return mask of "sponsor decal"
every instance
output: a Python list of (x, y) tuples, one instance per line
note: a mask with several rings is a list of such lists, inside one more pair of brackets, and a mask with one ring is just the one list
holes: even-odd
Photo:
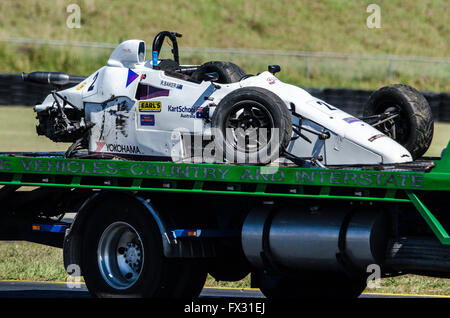
[(386, 137), (387, 137), (386, 135), (382, 134), (378, 134), (376, 135), (375, 135), (369, 138), (368, 141), (372, 142), (377, 139), (379, 138)]
[(356, 122), (358, 122), (361, 121), (357, 118), (353, 117), (346, 117), (348, 118), (343, 118), (344, 121), (350, 124)]
[(155, 124), (155, 116), (153, 115), (145, 114), (141, 114), (140, 117), (140, 122), (141, 126), (154, 126)]
[(96, 152), (100, 152), (103, 148), (105, 146), (106, 142), (101, 141), (97, 141), (99, 142), (96, 142), (97, 147), (95, 151)]
[(78, 91), (82, 89), (86, 86), (87, 82), (85, 82), (81, 83), (77, 88), (76, 86), (76, 90), (78, 90)]
[(139, 77), (139, 75), (131, 70), (132, 69), (128, 69), (128, 73), (127, 78), (126, 87), (128, 87), (135, 79)]
[[(263, 181), (284, 182), (307, 185), (346, 185), (368, 187), (413, 188), (423, 188), (425, 184), (424, 174), (411, 173), (397, 174), (386, 172), (367, 172), (335, 171), (303, 169), (294, 169), (278, 170), (274, 173), (264, 173), (260, 168), (245, 168), (232, 172), (229, 167), (213, 167), (202, 165), (190, 165), (182, 166), (165, 163), (158, 164), (149, 162), (112, 161), (102, 161), (92, 160), (88, 161), (48, 158), (0, 158), (0, 171), (15, 172), (56, 173), (82, 173), (90, 175), (119, 176), (129, 175), (155, 178), (168, 178), (206, 180), (234, 180), (244, 182), (259, 182)], [(137, 146), (107, 144), (108, 151), (136, 153), (141, 153)]]
[(160, 101), (153, 101), (151, 102), (139, 102), (139, 111), (142, 112), (161, 112), (162, 105)]
[(136, 154), (140, 154), (141, 152), (138, 146), (130, 145), (110, 144), (106, 144), (108, 143), (104, 142), (98, 141), (100, 142), (96, 142), (97, 146), (96, 152), (98, 152), (102, 151), (105, 147), (106, 145), (106, 151), (116, 153), (125, 153)]
[(277, 81), (278, 80), (274, 77), (268, 77), (267, 80), (268, 83), (271, 84), (275, 84)]
[(181, 106), (177, 106), (169, 105), (168, 107), (168, 111), (171, 112), (175, 112), (180, 113), (180, 117), (183, 118), (202, 118), (202, 112), (201, 114), (202, 109), (196, 109), (195, 107)]
[(106, 144), (107, 151), (112, 152), (119, 153), (123, 153), (140, 154), (141, 152), (138, 146), (130, 145), (110, 144)]
[(183, 85), (172, 82), (164, 81), (166, 80), (161, 80), (161, 81), (160, 85), (169, 87), (179, 89), (181, 90), (183, 87)]
[(153, 86), (140, 84), (138, 87), (138, 90), (136, 95), (140, 97), (138, 98), (141, 100), (153, 99), (152, 98), (169, 96), (169, 95), (170, 90), (154, 87)]
[(140, 79), (142, 80), (146, 79), (146, 74), (142, 74)]

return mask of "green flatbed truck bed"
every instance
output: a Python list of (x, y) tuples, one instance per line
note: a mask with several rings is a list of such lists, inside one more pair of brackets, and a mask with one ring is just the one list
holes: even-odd
[[(126, 284), (126, 278), (99, 283), (104, 269), (114, 265), (99, 262), (99, 269), (91, 269), (96, 264), (86, 259), (96, 253), (86, 250), (87, 229), (95, 229), (93, 222), (101, 222), (95, 215), (107, 215), (101, 205), (139, 210), (137, 205), (143, 204), (154, 222), (152, 230), (160, 233), (159, 241), (164, 260), (183, 262), (184, 274), (196, 268), (189, 285), (200, 286), (204, 274), (208, 272), (223, 280), (234, 280), (250, 272), (255, 276), (255, 284), (267, 295), (281, 295), (291, 289), (267, 286), (268, 273), (282, 281), (288, 276), (300, 280), (304, 276), (295, 274), (301, 269), (308, 272), (320, 268), (322, 273), (339, 272), (363, 273), (366, 259), (377, 259), (374, 246), (382, 245), (383, 263), (391, 262), (386, 271), (410, 270), (429, 275), (439, 272), (445, 277), (449, 252), (450, 238), (445, 228), (449, 226), (447, 206), (450, 200), (450, 152), (446, 151), (440, 158), (429, 158), (409, 164), (365, 167), (357, 166), (322, 168), (305, 168), (294, 166), (257, 166), (112, 160), (83, 158), (65, 158), (57, 154), (0, 154), (0, 192), (1, 214), (0, 239), (22, 239), (64, 247), (65, 265), (77, 264), (88, 278), (88, 286), (94, 295), (121, 293), (127, 290), (119, 287)], [(417, 238), (424, 238), (427, 243), (423, 245), (411, 243), (410, 250), (425, 252), (425, 245), (432, 244), (438, 252), (418, 262), (417, 257), (403, 254), (401, 262), (392, 255), (392, 248), (409, 237), (411, 242), (418, 242)], [(299, 244), (306, 244), (305, 236), (323, 252), (309, 253), (291, 251)], [(62, 224), (60, 215), (73, 211), (78, 214), (72, 224)], [(354, 219), (359, 215), (378, 215), (365, 222)], [(183, 286), (186, 295), (195, 294), (198, 288)], [(137, 294), (147, 296), (159, 295), (144, 288)], [(384, 235), (378, 235), (381, 227), (378, 223), (388, 224), (389, 231), (383, 230)], [(358, 256), (364, 254), (364, 243), (374, 257)], [(141, 249), (147, 248), (141, 233), (135, 230), (142, 243)], [(337, 239), (329, 239), (331, 231), (337, 228)], [(233, 260), (228, 268), (221, 265), (224, 259)], [(379, 221), (379, 215), (388, 213), (387, 221)], [(96, 252), (100, 260), (102, 238)], [(106, 235), (108, 227), (104, 225), (99, 231)], [(123, 269), (119, 265), (116, 275), (121, 275)], [(141, 261), (139, 270), (152, 270), (144, 268)], [(123, 250), (117, 259), (127, 255)], [(351, 236), (352, 230), (360, 234)]]

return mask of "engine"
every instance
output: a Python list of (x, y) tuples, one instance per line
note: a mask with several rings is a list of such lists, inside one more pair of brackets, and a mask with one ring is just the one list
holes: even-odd
[[(55, 142), (75, 142), (84, 136), (90, 125), (86, 125), (83, 116), (83, 112), (74, 106), (65, 98), (54, 90), (46, 99), (52, 98), (53, 102), (52, 107), (48, 107), (44, 110), (38, 111), (37, 116), (39, 123), (36, 129), (38, 135), (43, 135)], [(48, 84), (58, 89), (66, 88), (77, 84), (86, 78), (82, 76), (76, 76), (58, 72), (34, 72), (30, 73), (22, 73), (23, 81), (41, 84)]]

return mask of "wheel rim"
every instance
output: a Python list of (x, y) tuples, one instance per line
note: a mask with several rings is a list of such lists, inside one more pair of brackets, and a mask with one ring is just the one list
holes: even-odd
[[(268, 144), (271, 139), (272, 134), (271, 129), (274, 128), (274, 121), (272, 116), (268, 110), (261, 103), (250, 100), (245, 100), (237, 103), (232, 107), (226, 118), (225, 124), (225, 128), (230, 130), (234, 148), (247, 153), (254, 152)], [(267, 135), (265, 136), (259, 134), (261, 129), (266, 129)], [(254, 138), (253, 136), (257, 137), (255, 142), (250, 142), (250, 138)], [(244, 142), (240, 144), (239, 140), (244, 140)]]
[(136, 230), (130, 224), (123, 222), (115, 222), (108, 226), (103, 233), (100, 239), (97, 251), (97, 259), (100, 272), (104, 280), (112, 287), (116, 289), (127, 289), (134, 285), (138, 279), (142, 271), (144, 260), (144, 251), (142, 241)]

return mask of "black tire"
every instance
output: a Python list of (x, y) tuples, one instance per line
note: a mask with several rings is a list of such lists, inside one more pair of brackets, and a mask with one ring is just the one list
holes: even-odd
[(363, 292), (366, 287), (366, 280), (362, 278), (357, 279), (348, 277), (342, 273), (319, 272), (309, 273), (304, 273), (302, 277), (286, 277), (270, 276), (261, 272), (253, 273), (261, 291), (267, 298), (272, 299), (316, 299), (320, 298), (331, 299), (346, 299), (357, 298)]
[(220, 78), (215, 82), (222, 84), (227, 84), (237, 82), (241, 80), (246, 74), (245, 71), (235, 64), (230, 62), (214, 61), (210, 61), (202, 65), (193, 73), (191, 77), (195, 80), (200, 81), (203, 74), (208, 73), (217, 72)]
[(394, 84), (382, 88), (374, 92), (370, 97), (364, 109), (364, 117), (381, 114), (388, 110), (396, 110), (400, 112), (399, 116), (393, 119), (392, 127), (393, 125), (397, 132), (396, 136), (392, 136), (389, 129), (382, 131), (402, 145), (410, 152), (414, 160), (421, 157), (428, 149), (432, 141), (434, 128), (433, 118), (430, 106), (424, 96), (414, 88), (403, 84)]
[[(171, 259), (164, 257), (162, 249), (162, 240), (160, 232), (150, 212), (145, 209), (140, 202), (133, 198), (125, 196), (120, 196), (115, 200), (104, 201), (95, 211), (91, 211), (91, 215), (87, 222), (82, 247), (81, 269), (88, 289), (93, 297), (171, 298), (192, 298), (198, 296), (202, 289), (206, 279), (207, 271), (203, 264), (195, 260)], [(142, 256), (140, 272), (133, 284), (121, 286), (117, 285), (111, 280), (107, 281), (102, 274), (99, 263), (98, 256), (101, 250), (102, 235), (115, 226), (124, 224), (129, 225), (137, 234), (142, 247), (138, 250)], [(126, 277), (119, 274), (117, 277), (125, 281)], [(112, 248), (117, 248), (113, 239), (111, 241)], [(120, 262), (115, 260), (115, 264)]]
[[(216, 148), (228, 159), (233, 158), (235, 163), (266, 164), (278, 158), (283, 152), (289, 144), (292, 133), (292, 122), (291, 115), (286, 105), (278, 96), (266, 89), (257, 87), (246, 87), (235, 90), (224, 97), (219, 103), (213, 115), (211, 127), (216, 128), (214, 132)], [(273, 128), (278, 129), (279, 135), (277, 139), (270, 136), (263, 147), (256, 146), (255, 150), (247, 149), (248, 144), (244, 141), (244, 148), (238, 148), (238, 142), (227, 140), (227, 129), (242, 128), (246, 132), (249, 128), (254, 129), (259, 132), (260, 128), (264, 128), (270, 133)], [(237, 116), (243, 120), (230, 117), (235, 115), (240, 109), (244, 109), (243, 113)], [(256, 124), (249, 123), (249, 120), (253, 118), (251, 114), (255, 115), (254, 117)], [(248, 120), (245, 116), (245, 111), (250, 110), (250, 115)], [(231, 122), (232, 120), (236, 122), (232, 126)], [(264, 124), (265, 120), (269, 123)]]

